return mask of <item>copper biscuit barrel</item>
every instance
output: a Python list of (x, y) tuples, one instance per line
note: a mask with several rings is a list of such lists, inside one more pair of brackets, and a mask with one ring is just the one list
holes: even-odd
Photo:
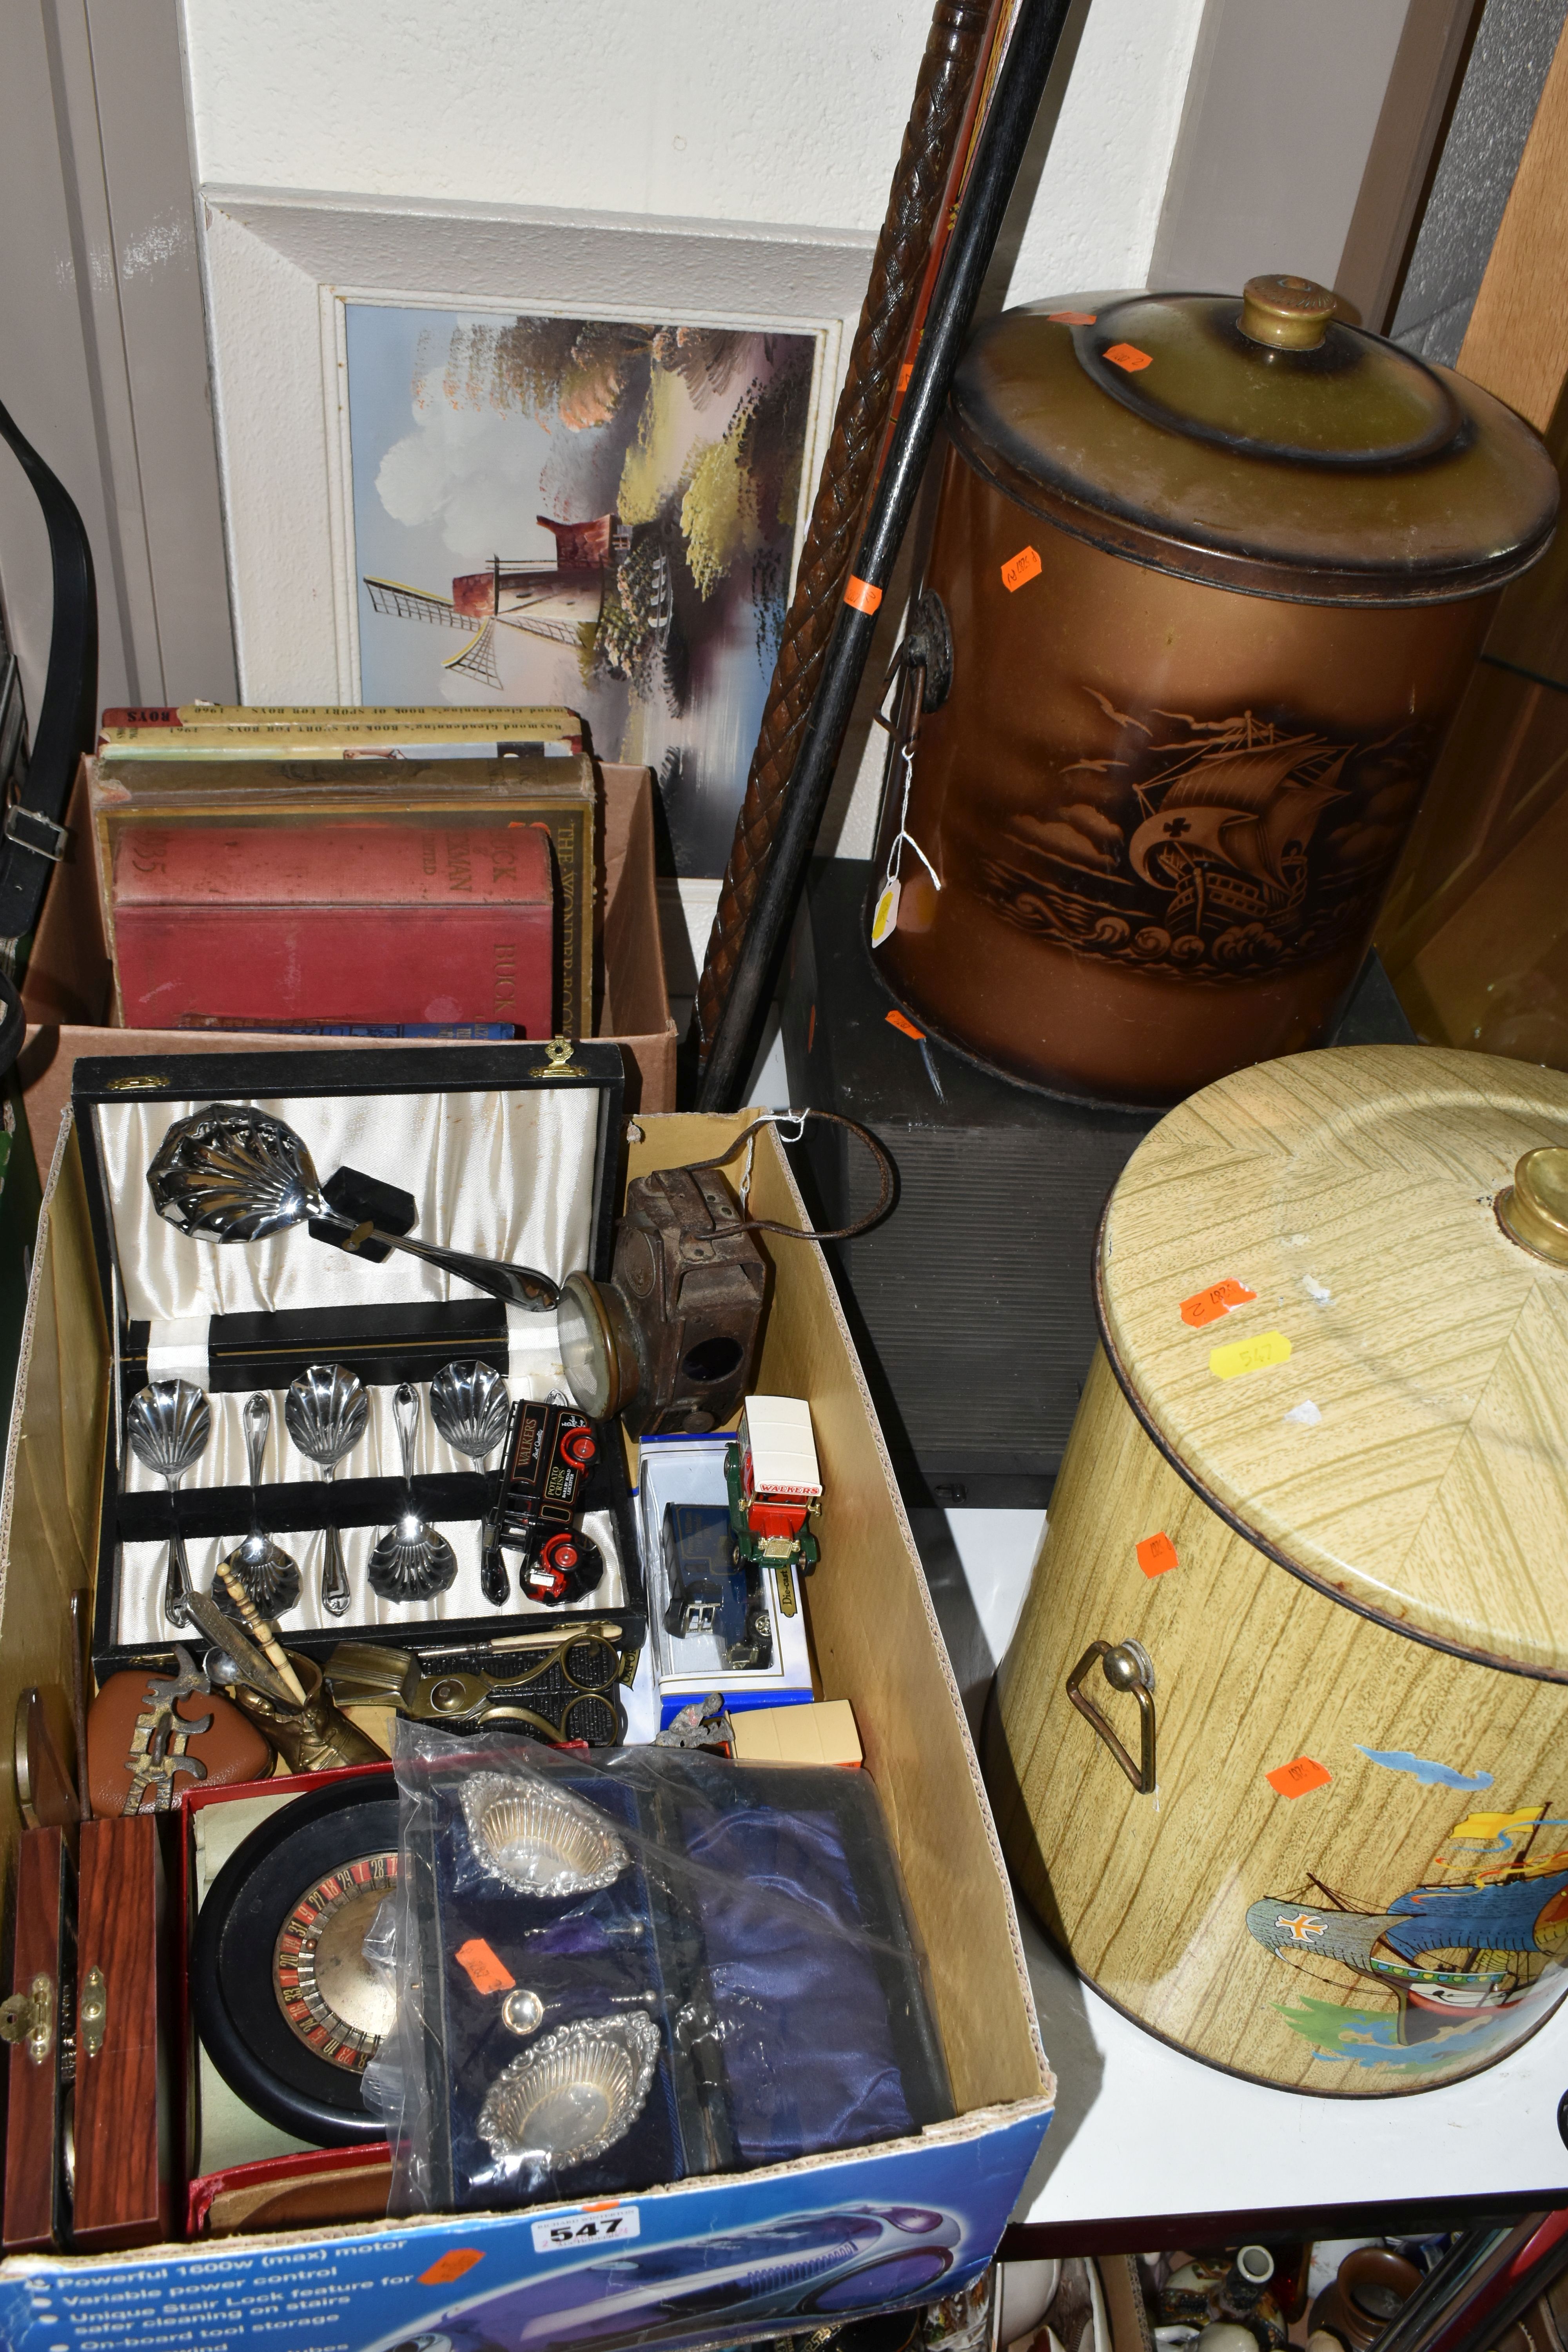
[(1333, 296), (1302, 279), (1271, 278), (1236, 296), (1080, 296), (1005, 313), (974, 337), (954, 383), (945, 476), (924, 591), (915, 607), (868, 913), (876, 961), (890, 989), (921, 1024), (1002, 1075), (1068, 1097), (1161, 1107), (1233, 1068), (1320, 1043), (1332, 1029), (1363, 961), (1380, 903), (1500, 589), (1544, 551), (1557, 511), (1557, 478), (1532, 428), (1481, 389), (1333, 316)]

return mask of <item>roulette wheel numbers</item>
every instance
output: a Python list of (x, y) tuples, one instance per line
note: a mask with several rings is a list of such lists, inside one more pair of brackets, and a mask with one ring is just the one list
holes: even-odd
[(390, 1773), (327, 1782), (285, 1803), (250, 1832), (219, 1871), (199, 1908), (192, 1958), (192, 1983), (197, 2029), (210, 2059), (231, 2088), (264, 2118), (299, 2138), (331, 2145), (382, 2138), (385, 2124), (363, 2103), (363, 2073), (395, 2014), (394, 1982), (366, 1960), (363, 1941), (397, 1878), (398, 1802)]

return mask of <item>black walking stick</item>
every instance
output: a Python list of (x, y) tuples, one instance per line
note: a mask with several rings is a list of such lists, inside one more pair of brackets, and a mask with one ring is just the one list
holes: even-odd
[(703, 1069), (697, 1105), (704, 1112), (733, 1108), (748, 1075), (756, 1036), (794, 913), (875, 628), (875, 619), (917, 496), (950, 384), (1069, 11), (1072, 0), (1023, 0), (935, 290), (901, 414), (868, 509), (854, 568), (840, 604), (766, 864)]

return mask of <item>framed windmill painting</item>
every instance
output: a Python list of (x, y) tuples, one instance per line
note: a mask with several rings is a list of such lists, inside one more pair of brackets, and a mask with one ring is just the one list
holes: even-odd
[(658, 775), (674, 868), (691, 877), (721, 872), (782, 631), (809, 482), (823, 368), (822, 334), (745, 325), (617, 320), (347, 299), (342, 310), (359, 698), (370, 703), (562, 704), (582, 712), (599, 757), (649, 764)]

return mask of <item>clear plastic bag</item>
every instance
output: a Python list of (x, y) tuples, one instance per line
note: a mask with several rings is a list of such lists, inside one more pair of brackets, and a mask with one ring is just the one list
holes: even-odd
[(652, 1747), (573, 1753), (489, 1732), (461, 1737), (400, 1720), (394, 1752), (400, 1794), (400, 1876), (377, 1958), (395, 1966), (398, 2021), (365, 2074), (366, 2100), (386, 2116), (395, 2155), (394, 2212), (457, 2210), (619, 2192), (902, 2137), (952, 2114), (952, 2098), (896, 1863), (868, 1778), (843, 1769), (742, 1765), (700, 1752)]

